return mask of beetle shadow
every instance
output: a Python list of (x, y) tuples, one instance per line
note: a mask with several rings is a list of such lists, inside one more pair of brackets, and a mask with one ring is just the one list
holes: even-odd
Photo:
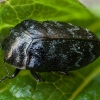
[(42, 72), (44, 73), (40, 73), (42, 77), (44, 80), (43, 82), (53, 82), (54, 83), (60, 80), (66, 80), (73, 79), (74, 78), (74, 74), (71, 72), (70, 72), (67, 74), (63, 74), (56, 72), (58, 73), (54, 72)]

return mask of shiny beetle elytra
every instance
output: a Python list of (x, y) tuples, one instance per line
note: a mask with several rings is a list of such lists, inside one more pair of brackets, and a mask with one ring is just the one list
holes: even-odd
[(67, 73), (69, 71), (75, 70), (83, 67), (87, 65), (95, 60), (99, 57), (100, 53), (100, 41), (98, 37), (87, 29), (82, 28), (71, 24), (61, 22), (49, 21), (40, 22), (33, 20), (24, 20), (13, 28), (11, 28), (9, 36), (6, 37), (3, 41), (1, 45), (2, 45), (2, 49), (3, 49), (5, 53), (4, 62), (8, 63), (15, 67), (16, 69), (15, 71), (11, 76), (7, 75), (1, 79), (1, 81), (5, 79), (6, 78), (12, 78), (14, 77), (19, 73), (21, 69), (25, 69), (29, 70), (36, 80), (40, 81), (42, 79), (35, 73), (38, 72), (46, 72), (51, 71)]

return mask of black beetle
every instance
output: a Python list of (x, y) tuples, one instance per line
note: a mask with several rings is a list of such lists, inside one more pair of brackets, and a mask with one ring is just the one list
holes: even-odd
[(8, 76), (8, 75), (2, 78), (1, 81), (5, 79), (6, 78), (12, 78), (16, 76), (19, 72), (21, 69), (25, 69), (29, 70), (36, 80), (40, 81), (42, 79), (35, 73), (38, 72), (46, 72), (51, 71), (67, 73), (69, 71), (75, 70), (83, 67), (87, 65), (95, 60), (99, 57), (100, 53), (100, 41), (98, 37), (87, 29), (86, 29), (67, 23), (52, 21), (48, 21), (40, 22), (33, 20), (24, 20), (13, 28), (11, 28), (9, 36), (6, 37), (3, 41), (1, 45), (2, 45), (2, 49), (3, 49), (5, 53), (4, 62), (8, 63), (12, 65), (16, 68), (15, 72), (10, 76)]

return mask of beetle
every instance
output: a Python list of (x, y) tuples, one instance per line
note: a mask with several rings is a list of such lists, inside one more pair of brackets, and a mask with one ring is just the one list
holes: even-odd
[(14, 77), (23, 69), (29, 70), (36, 80), (41, 81), (41, 77), (35, 72), (46, 72), (53, 71), (57, 72), (66, 73), (73, 70), (76, 70), (85, 66), (89, 64), (98, 58), (100, 54), (100, 41), (98, 37), (93, 33), (87, 29), (85, 29), (81, 27), (72, 25), (73, 24), (68, 23), (53, 21), (47, 21), (39, 22), (34, 20), (28, 19), (30, 20), (25, 20), (18, 24), (13, 28), (10, 29), (10, 33), (3, 41), (1, 45), (2, 45), (2, 49), (4, 50), (4, 62), (10, 64), (16, 68), (14, 72), (11, 76), (7, 75), (1, 79), (2, 82), (5, 78), (9, 78), (9, 79)]

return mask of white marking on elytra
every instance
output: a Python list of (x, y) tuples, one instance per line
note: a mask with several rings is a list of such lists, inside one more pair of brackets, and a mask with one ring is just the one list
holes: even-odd
[(29, 27), (32, 29), (36, 26), (34, 24)]
[(53, 21), (58, 28), (62, 27), (63, 26), (60, 22), (54, 21)]
[(88, 34), (89, 32), (89, 30), (87, 29), (85, 29)]
[[(79, 63), (82, 59), (82, 57), (79, 57), (77, 61), (76, 63), (75, 61), (75, 64), (77, 67), (80, 66)], [(82, 55), (82, 54), (81, 53), (81, 55)]]
[(88, 42), (89, 46), (90, 46), (89, 51), (91, 55), (91, 58), (90, 62), (94, 60), (95, 58), (95, 56), (92, 51), (94, 47), (95, 46), (91, 43), (93, 42)]
[(79, 30), (81, 29), (77, 26), (74, 26), (73, 30)]
[(75, 31), (74, 33), (73, 30), (69, 28), (66, 29), (74, 36), (75, 35)]
[(90, 35), (86, 38), (90, 38), (88, 39), (93, 38), (93, 35), (88, 31), (90, 30), (86, 29), (84, 30)]
[(67, 23), (71, 26), (73, 26), (73, 24), (69, 23)]
[(80, 49), (80, 47), (77, 48)]
[(75, 63), (75, 66), (78, 66), (76, 67), (80, 66), (79, 63), (82, 59), (83, 53), (79, 51), (80, 49), (81, 48), (77, 45), (81, 43), (79, 42), (76, 44), (71, 45), (74, 46), (69, 50), (72, 50), (78, 54), (80, 54), (79, 58), (78, 59)]
[(44, 23), (43, 26), (46, 27), (49, 25), (46, 23)]
[(70, 33), (71, 35), (72, 33), (73, 37), (80, 37), (74, 33), (76, 32), (74, 31), (77, 31), (81, 29), (77, 26), (73, 26), (75, 27), (67, 28), (67, 29)]
[(54, 34), (55, 34), (52, 30), (51, 28), (47, 27), (47, 29), (48, 33), (53, 35)]
[(52, 55), (54, 55), (50, 57), (54, 57), (55, 48), (56, 42), (57, 41), (52, 40), (54, 41), (50, 42), (50, 48), (48, 54)]

